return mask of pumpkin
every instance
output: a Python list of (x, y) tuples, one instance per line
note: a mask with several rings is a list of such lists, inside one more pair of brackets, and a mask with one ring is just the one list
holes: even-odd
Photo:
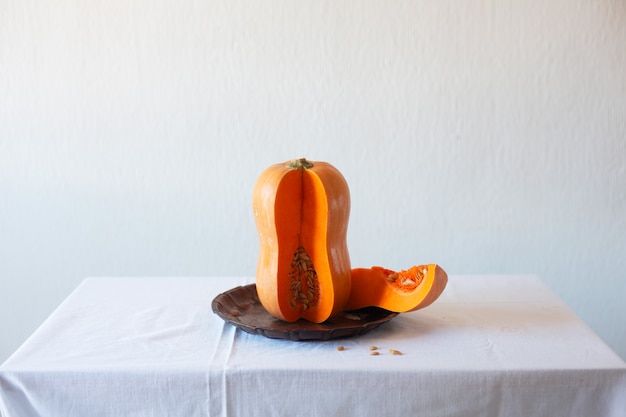
[(341, 311), (350, 294), (351, 267), (346, 238), (350, 207), (350, 195), (348, 185), (342, 174), (330, 164), (325, 162), (312, 162), (303, 158), (268, 167), (259, 177), (253, 189), (253, 210), (260, 244), (256, 275), (256, 285), (259, 301), (270, 314), (285, 321), (292, 322), (301, 318), (313, 322), (320, 323)]
[(426, 307), (431, 304), (441, 295), (447, 284), (447, 274), (441, 267), (435, 264), (414, 266), (399, 272), (377, 266), (370, 268), (356, 268), (351, 271), (351, 291), (349, 299), (343, 308), (347, 310), (354, 310), (370, 306), (374, 306), (397, 312), (405, 312), (412, 311)]

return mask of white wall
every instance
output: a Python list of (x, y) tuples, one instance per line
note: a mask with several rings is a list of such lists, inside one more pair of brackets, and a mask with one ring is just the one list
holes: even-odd
[(268, 165), (301, 156), (331, 162), (343, 172), (351, 186), (353, 205), (348, 241), (354, 266), (401, 268), (424, 262), (438, 262), (450, 273), (536, 273), (619, 354), (626, 359), (626, 302), (626, 4), (621, 0), (430, 1), (50, 0), (0, 0), (0, 362), (7, 358), (86, 275), (253, 275), (258, 245), (251, 212), (251, 189), (258, 174)]

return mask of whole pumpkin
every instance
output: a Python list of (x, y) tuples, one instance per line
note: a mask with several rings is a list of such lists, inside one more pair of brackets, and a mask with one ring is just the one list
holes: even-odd
[(312, 162), (303, 158), (269, 166), (259, 177), (253, 189), (253, 208), (260, 244), (256, 276), (256, 286), (260, 302), (269, 313), (280, 319), (291, 322), (302, 318), (319, 324), (341, 311), (350, 294), (351, 282), (351, 267), (346, 239), (350, 208), (350, 196), (348, 184), (342, 174), (330, 164), (325, 162)]

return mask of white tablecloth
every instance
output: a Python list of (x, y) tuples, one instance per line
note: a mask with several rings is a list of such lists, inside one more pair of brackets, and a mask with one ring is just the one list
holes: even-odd
[[(436, 303), (424, 310), (402, 314), (370, 333), (351, 339), (316, 342), (277, 341), (237, 330), (211, 312), (211, 300), (220, 293), (253, 280), (246, 278), (94, 278), (85, 280), (22, 346), (0, 368), (0, 409), (3, 417), (50, 416), (240, 416), (244, 417), (265, 416), (507, 416), (592, 417), (626, 415), (626, 364), (589, 329), (535, 276), (451, 276), (446, 291)], [(370, 356), (369, 346), (378, 345), (381, 355)], [(390, 355), (389, 349), (400, 350), (404, 355)]]

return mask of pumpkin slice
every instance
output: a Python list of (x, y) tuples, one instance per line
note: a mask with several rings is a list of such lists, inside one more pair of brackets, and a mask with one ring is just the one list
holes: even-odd
[(298, 159), (287, 163), (271, 165), (259, 177), (253, 191), (253, 206), (260, 246), (256, 277), (257, 292), (262, 305), (272, 315), (280, 319), (291, 322), (302, 318), (319, 324), (341, 311), (350, 293), (351, 268), (346, 239), (350, 205), (350, 196), (347, 182), (338, 170), (328, 163)]
[(398, 272), (377, 266), (370, 268), (358, 268), (352, 269), (351, 274), (352, 287), (349, 299), (344, 307), (345, 310), (354, 310), (370, 306), (374, 306), (397, 312), (405, 312), (417, 310), (426, 307), (434, 302), (445, 289), (447, 282), (447, 274), (442, 268), (435, 264), (415, 266)]

